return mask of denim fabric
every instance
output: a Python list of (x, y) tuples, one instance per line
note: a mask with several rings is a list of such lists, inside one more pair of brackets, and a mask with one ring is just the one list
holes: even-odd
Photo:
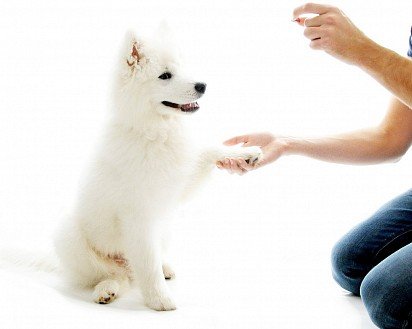
[(408, 56), (412, 57), (412, 26), (411, 29), (411, 35), (409, 39), (409, 47)]
[(334, 246), (332, 253), (332, 273), (334, 278), (341, 287), (361, 297), (373, 322), (380, 328), (412, 328), (412, 189), (383, 206), (373, 216), (350, 231)]

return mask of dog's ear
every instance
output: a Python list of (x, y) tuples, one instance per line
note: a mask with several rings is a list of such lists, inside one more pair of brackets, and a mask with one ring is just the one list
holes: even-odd
[(125, 63), (131, 68), (133, 68), (137, 66), (142, 57), (139, 49), (140, 47), (134, 32), (130, 31), (129, 30), (126, 34), (125, 47), (124, 52), (125, 50), (124, 56), (125, 54)]
[(138, 63), (140, 59), (140, 57), (139, 53), (137, 49), (137, 43), (133, 43), (131, 49), (129, 57), (126, 59), (127, 65), (131, 67)]

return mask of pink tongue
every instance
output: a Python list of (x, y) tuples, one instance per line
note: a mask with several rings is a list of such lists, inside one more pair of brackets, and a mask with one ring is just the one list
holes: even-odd
[(191, 103), (182, 105), (181, 104), (181, 108), (184, 110), (188, 110), (192, 108), (196, 107), (196, 103)]

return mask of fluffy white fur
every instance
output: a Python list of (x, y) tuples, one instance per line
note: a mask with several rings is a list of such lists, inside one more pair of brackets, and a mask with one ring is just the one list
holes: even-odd
[[(229, 157), (242, 157), (254, 162), (260, 155), (256, 148), (231, 149), (212, 148), (197, 155), (191, 152), (181, 121), (184, 114), (180, 109), (162, 105), (163, 101), (183, 104), (195, 102), (202, 94), (194, 89), (196, 81), (183, 76), (177, 59), (172, 48), (152, 42), (137, 40), (133, 33), (129, 33), (122, 48), (114, 83), (112, 114), (95, 160), (81, 191), (73, 214), (60, 230), (55, 242), (57, 253), (60, 259), (63, 271), (71, 282), (83, 286), (95, 286), (93, 299), (99, 303), (110, 303), (133, 279), (140, 286), (146, 305), (155, 310), (174, 310), (176, 307), (164, 278), (174, 278), (174, 272), (165, 259), (166, 229), (170, 212), (187, 196), (191, 195), (193, 191), (215, 166), (216, 161)], [(165, 80), (158, 79), (165, 72), (173, 73), (173, 78)]]

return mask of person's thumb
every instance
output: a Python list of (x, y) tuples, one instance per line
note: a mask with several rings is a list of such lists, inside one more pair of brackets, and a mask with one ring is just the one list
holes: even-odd
[(293, 20), (293, 21), (297, 23), (301, 26), (305, 26), (305, 22), (308, 17), (299, 17)]

